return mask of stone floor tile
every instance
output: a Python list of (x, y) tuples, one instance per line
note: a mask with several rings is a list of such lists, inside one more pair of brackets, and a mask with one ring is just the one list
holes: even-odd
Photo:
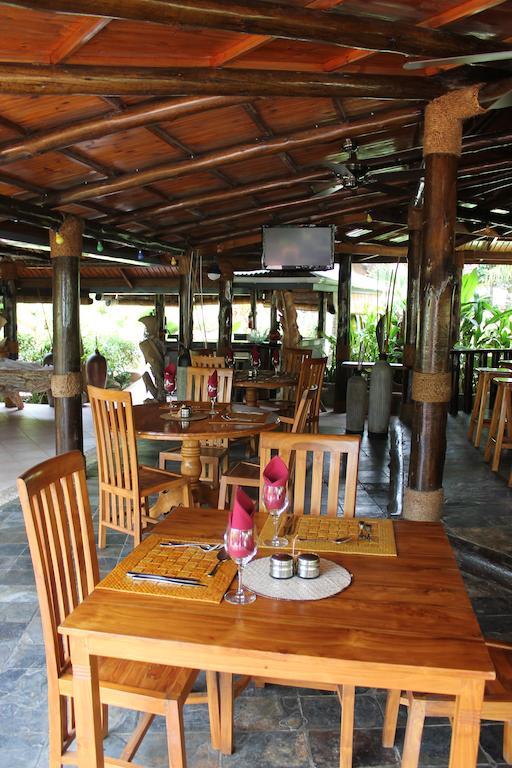
[[(446, 768), (449, 759), (451, 735), (452, 730), (450, 725), (430, 725), (428, 724), (424, 727), (423, 732), (419, 764), (419, 768)], [(493, 762), (484, 751), (479, 748), (477, 766), (492, 766)], [(399, 727), (397, 730), (396, 743), (401, 756), (405, 732), (405, 728)]]
[(280, 696), (276, 694), (271, 696), (240, 697), (236, 700), (234, 710), (234, 724), (237, 731), (251, 730), (260, 731), (297, 730), (303, 725), (303, 719), (299, 705), (298, 697)]
[[(398, 768), (399, 764), (398, 756), (396, 748), (388, 749), (383, 748), (381, 744), (381, 729), (372, 729), (366, 728), (354, 730), (353, 768)], [(336, 768), (339, 764), (340, 728), (330, 730), (308, 730), (308, 734), (313, 764), (317, 768)]]
[(296, 731), (290, 732), (285, 731), (273, 732), (255, 732), (235, 733), (235, 751), (231, 756), (222, 755), (220, 765), (224, 768), (247, 768), (254, 766), (262, 768), (310, 768), (309, 751), (305, 732)]

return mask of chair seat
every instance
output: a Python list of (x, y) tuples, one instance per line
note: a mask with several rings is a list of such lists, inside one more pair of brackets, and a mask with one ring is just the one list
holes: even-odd
[[(165, 701), (184, 701), (191, 689), (198, 675), (198, 670), (101, 657), (99, 661), (99, 674), (102, 703), (121, 707), (140, 708), (155, 714), (165, 714)], [(59, 687), (62, 695), (73, 696), (72, 669), (70, 665), (59, 679)], [(148, 700), (153, 702), (148, 708)]]
[(145, 465), (139, 465), (139, 482), (141, 497), (145, 497), (159, 493), (164, 490), (173, 485), (177, 480), (182, 479), (182, 476), (177, 474)]
[(236, 479), (236, 480), (244, 481), (240, 483), (248, 485), (254, 483), (255, 488), (259, 486), (260, 472), (260, 463), (254, 463), (241, 461), (234, 465), (223, 477), (227, 478), (228, 482)]

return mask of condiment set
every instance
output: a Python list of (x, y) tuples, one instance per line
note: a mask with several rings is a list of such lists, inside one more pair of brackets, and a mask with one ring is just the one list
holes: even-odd
[(285, 553), (275, 553), (270, 558), (270, 576), (277, 579), (288, 579), (296, 575), (300, 578), (307, 579), (317, 578), (320, 574), (320, 560), (319, 556), (313, 553), (303, 553), (299, 554), (296, 560), (290, 555)]

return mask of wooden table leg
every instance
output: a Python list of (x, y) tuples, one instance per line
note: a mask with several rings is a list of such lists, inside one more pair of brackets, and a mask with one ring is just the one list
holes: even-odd
[(258, 393), (257, 388), (251, 387), (247, 387), (245, 395), (246, 405), (250, 406), (257, 407), (258, 401)]
[(219, 673), (220, 705), (221, 741), (220, 748), (222, 753), (228, 755), (233, 753), (233, 676), (231, 673)]
[(471, 680), (464, 683), (462, 689), (456, 698), (455, 711), (453, 721), (449, 768), (475, 768), (477, 763), (480, 729), (480, 719), (484, 690), (484, 682)]
[(70, 639), (71, 657), (73, 672), (73, 685), (76, 726), (76, 736), (79, 768), (104, 768), (104, 758), (98, 671), (98, 661), (97, 657), (89, 655), (87, 640), (72, 635)]
[(200, 457), (200, 442), (197, 440), (188, 440), (183, 440), (181, 452), (182, 456), (181, 469), (181, 474), (188, 478), (193, 495), (197, 497), (200, 487), (200, 479), (202, 468)]

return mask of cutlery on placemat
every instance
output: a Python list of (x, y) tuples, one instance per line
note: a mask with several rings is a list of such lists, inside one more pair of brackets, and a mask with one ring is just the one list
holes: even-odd
[(221, 543), (215, 544), (210, 544), (206, 542), (189, 542), (169, 541), (160, 542), (160, 547), (173, 548), (185, 548), (189, 547), (196, 548), (200, 549), (205, 552), (209, 552), (219, 550), (223, 546)]
[(354, 539), (353, 535), (341, 538), (334, 539), (324, 538), (315, 538), (301, 537), (297, 537), (296, 541), (302, 541), (306, 542), (319, 543), (319, 542), (324, 543), (341, 544), (346, 543)]
[(172, 584), (183, 586), (203, 587), (207, 586), (195, 578), (164, 576), (166, 575), (144, 573), (131, 571), (128, 571), (126, 575), (135, 580), (142, 580)]
[(208, 577), (213, 577), (222, 563), (230, 558), (224, 546), (222, 548), (218, 551), (217, 556), (217, 561), (210, 570), (207, 574)]

